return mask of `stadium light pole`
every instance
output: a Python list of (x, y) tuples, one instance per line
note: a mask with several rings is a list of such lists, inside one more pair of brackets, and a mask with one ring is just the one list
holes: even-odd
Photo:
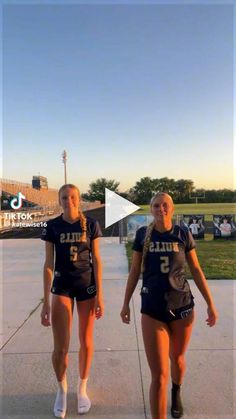
[(66, 167), (67, 157), (67, 153), (65, 149), (62, 154), (62, 159), (64, 166), (64, 174), (65, 184), (67, 184), (67, 172)]

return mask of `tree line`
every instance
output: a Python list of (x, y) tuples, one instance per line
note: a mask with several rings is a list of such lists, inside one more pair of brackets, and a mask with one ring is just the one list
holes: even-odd
[[(137, 204), (149, 204), (152, 196), (158, 191), (170, 193), (175, 203), (194, 203), (195, 201), (194, 197), (198, 196), (198, 202), (213, 203), (225, 203), (236, 202), (236, 197), (235, 190), (225, 189), (221, 189), (217, 190), (213, 189), (206, 189), (196, 190), (193, 180), (185, 179), (174, 180), (174, 179), (165, 177), (157, 179), (153, 179), (149, 177), (143, 177), (131, 188), (126, 192), (119, 191), (119, 182), (115, 181), (114, 179), (110, 180), (103, 178), (98, 179), (90, 183), (88, 192), (81, 195), (84, 200), (91, 201), (100, 200), (103, 204), (105, 201), (105, 188), (107, 188), (127, 199)], [(204, 199), (200, 198), (204, 196)]]

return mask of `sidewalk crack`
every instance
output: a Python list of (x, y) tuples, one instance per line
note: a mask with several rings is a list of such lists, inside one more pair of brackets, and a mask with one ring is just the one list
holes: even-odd
[(40, 301), (36, 307), (32, 310), (28, 316), (23, 322), (15, 331), (3, 345), (1, 346), (0, 350), (1, 352), (3, 348), (4, 350), (4, 348), (18, 332), (24, 325), (29, 319), (42, 303), (42, 300), (40, 300)]

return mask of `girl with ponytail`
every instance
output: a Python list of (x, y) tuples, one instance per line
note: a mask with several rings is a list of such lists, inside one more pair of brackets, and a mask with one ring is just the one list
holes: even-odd
[(188, 264), (194, 280), (207, 304), (207, 325), (211, 327), (215, 325), (217, 318), (217, 314), (205, 276), (199, 264), (195, 249), (195, 244), (191, 233), (172, 223), (172, 218), (174, 211), (174, 206), (171, 196), (166, 193), (159, 192), (151, 200), (150, 207), (154, 220), (148, 227), (142, 227), (137, 230), (133, 246), (133, 254), (131, 267), (127, 283), (121, 315), (122, 320), (125, 324), (130, 324), (130, 311), (129, 304), (141, 273), (143, 277), (141, 293), (141, 317), (143, 340), (148, 363), (151, 371), (150, 404), (152, 419), (167, 419), (167, 389), (169, 370), (169, 357), (171, 364), (172, 392), (171, 407), (171, 414), (173, 418), (179, 418), (183, 416), (183, 407), (180, 394), (180, 390), (185, 371), (185, 362), (184, 355), (190, 339), (194, 317), (194, 298), (191, 292), (185, 273), (185, 261)]
[[(93, 333), (94, 319), (102, 317), (104, 309), (102, 290), (102, 269), (99, 251), (99, 239), (101, 232), (98, 222), (84, 215), (80, 208), (80, 191), (74, 184), (64, 184), (59, 191), (59, 202), (63, 209), (63, 214), (47, 222), (47, 228), (42, 231), (42, 238), (45, 242), (46, 255), (44, 267), (44, 300), (41, 315), (41, 323), (45, 326), (52, 325), (54, 341), (54, 349), (52, 355), (52, 362), (58, 384), (58, 389), (54, 406), (54, 416), (64, 418), (66, 414), (67, 404), (67, 384), (66, 371), (68, 363), (68, 352), (71, 334), (73, 309), (75, 304), (79, 318), (79, 337), (80, 341), (77, 396), (78, 400), (78, 413), (87, 413), (92, 405), (87, 393), (87, 382), (93, 355)], [(50, 300), (50, 290), (52, 294), (52, 304)]]

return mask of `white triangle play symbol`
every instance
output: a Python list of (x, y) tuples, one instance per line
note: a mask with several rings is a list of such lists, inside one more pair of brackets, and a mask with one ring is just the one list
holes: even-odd
[(140, 207), (132, 203), (126, 199), (125, 199), (107, 188), (105, 188), (105, 228), (106, 228), (118, 221), (126, 217), (130, 214), (140, 209)]

